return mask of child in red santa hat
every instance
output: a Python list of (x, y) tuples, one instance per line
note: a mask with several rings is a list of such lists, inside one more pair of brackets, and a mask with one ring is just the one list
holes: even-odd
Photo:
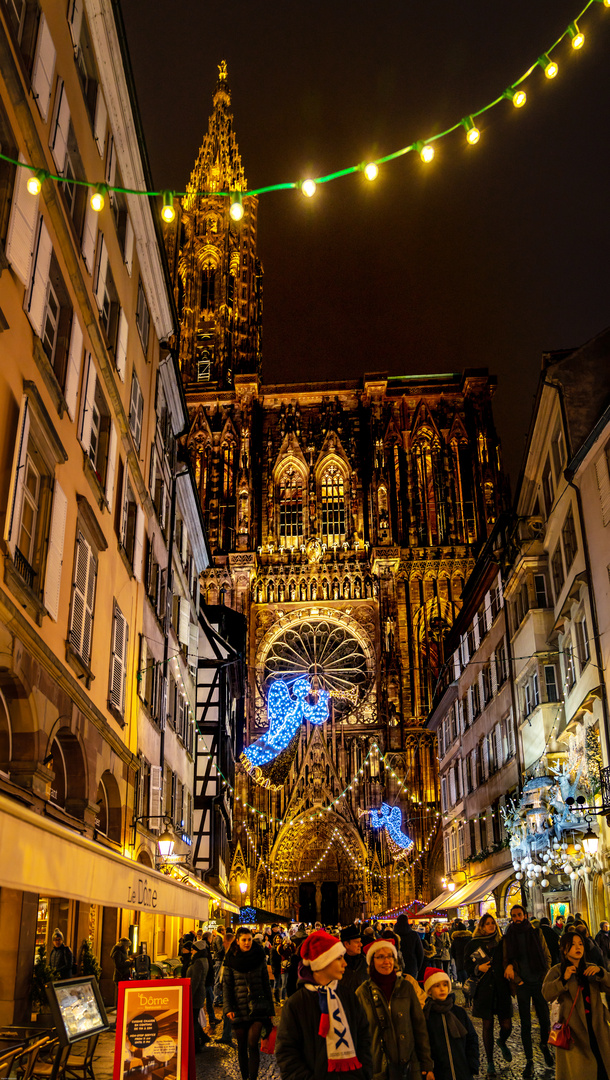
[(471, 1020), (464, 1008), (456, 1005), (448, 974), (440, 968), (426, 968), (424, 975), (424, 989), (428, 997), (424, 1009), (434, 1066), (435, 1080), (472, 1080), (479, 1072), (479, 1041)]
[(345, 948), (339, 939), (322, 930), (317, 930), (305, 939), (300, 950), (301, 964), (309, 974), (299, 985), (296, 992), (285, 1002), (278, 1030), (275, 1052), (282, 1080), (320, 1080), (335, 1072), (350, 1072), (350, 1080), (372, 1080), (371, 1038), (364, 1010), (353, 994), (343, 992), (340, 983), (346, 965), (343, 959)]

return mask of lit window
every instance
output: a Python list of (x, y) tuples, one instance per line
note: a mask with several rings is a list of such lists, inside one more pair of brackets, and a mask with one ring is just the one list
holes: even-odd
[(278, 496), (279, 506), (279, 535), (287, 547), (293, 547), (299, 544), (303, 534), (303, 481), (300, 472), (292, 466), (288, 466), (283, 472), (280, 479)]
[(345, 502), (344, 477), (337, 465), (329, 465), (322, 474), (321, 489), (322, 534), (329, 545), (342, 542), (345, 536)]

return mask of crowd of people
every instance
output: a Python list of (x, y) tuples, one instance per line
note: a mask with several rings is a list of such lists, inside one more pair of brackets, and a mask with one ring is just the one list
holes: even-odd
[[(277, 924), (257, 933), (247, 926), (186, 934), (181, 942), (182, 975), (191, 979), (193, 1018), (197, 1053), (209, 1042), (216, 1027), (222, 1024), (221, 1043), (236, 1046), (242, 1080), (257, 1080), (261, 1050), (274, 1050), (282, 1080), (321, 1080), (334, 1072), (351, 1072), (355, 1080), (472, 1080), (482, 1070), (487, 1077), (496, 1077), (495, 1049), (506, 1064), (513, 1059), (508, 1043), (516, 1010), (525, 1060), (524, 1079), (534, 1077), (532, 1007), (535, 1014), (542, 1059), (558, 1080), (610, 1080), (610, 1016), (605, 998), (610, 991), (610, 927), (604, 922), (594, 940), (580, 915), (551, 925), (549, 919), (532, 920), (522, 905), (513, 905), (504, 933), (491, 913), (477, 921), (412, 925), (406, 915), (400, 915), (392, 925), (358, 923), (340, 928), (298, 925), (291, 933)], [(569, 1021), (571, 1047), (549, 1045), (551, 1029)], [(481, 1070), (479, 1038), (471, 1018), (480, 1020), (485, 1062)], [(216, 1017), (215, 1006), (222, 1004), (222, 1020)]]

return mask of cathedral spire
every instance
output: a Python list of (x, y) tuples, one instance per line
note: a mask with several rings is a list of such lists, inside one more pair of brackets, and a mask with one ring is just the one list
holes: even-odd
[(226, 61), (222, 61), (218, 66), (218, 78), (213, 99), (213, 112), (209, 119), (208, 131), (204, 138), (188, 187), (188, 191), (247, 191), (247, 184), (233, 128), (233, 116), (231, 110), (231, 98)]

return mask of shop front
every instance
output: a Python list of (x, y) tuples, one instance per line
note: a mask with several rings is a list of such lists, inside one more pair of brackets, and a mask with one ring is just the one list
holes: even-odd
[(89, 942), (102, 967), (101, 987), (106, 1002), (113, 1002), (111, 949), (121, 935), (130, 938), (134, 950), (144, 943), (152, 960), (177, 957), (179, 935), (208, 921), (211, 908), (237, 913), (237, 906), (190, 873), (180, 872), (181, 880), (145, 866), (108, 849), (0, 795), (0, 920), (4, 945), (0, 953), (0, 1023), (17, 1023), (29, 1021), (31, 1010), (31, 982), (37, 945), (50, 949), (53, 929), (60, 928), (77, 964), (83, 940)]

